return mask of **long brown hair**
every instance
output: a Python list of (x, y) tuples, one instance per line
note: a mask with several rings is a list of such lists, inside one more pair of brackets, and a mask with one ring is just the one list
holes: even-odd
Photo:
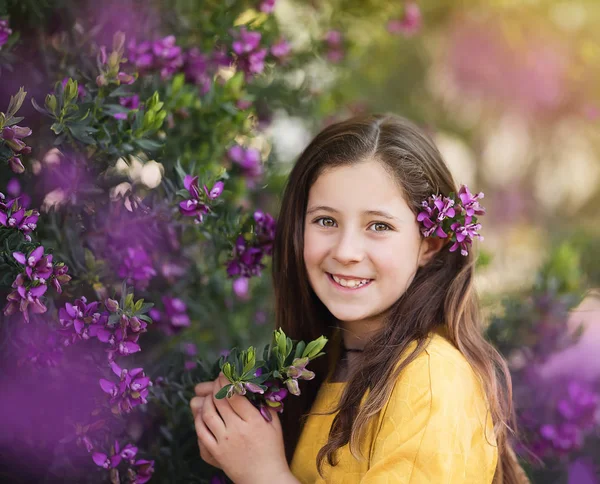
[[(493, 419), (499, 458), (495, 482), (520, 482), (521, 470), (510, 447), (507, 435), (515, 430), (510, 373), (501, 355), (484, 339), (477, 297), (473, 286), (474, 257), (442, 249), (428, 264), (418, 270), (408, 289), (392, 307), (383, 329), (365, 346), (361, 370), (351, 374), (341, 397), (326, 445), (320, 451), (317, 458), (319, 471), (325, 458), (333, 466), (336, 450), (349, 443), (352, 455), (359, 456), (359, 439), (372, 418), (376, 417), (389, 398), (394, 384), (402, 370), (425, 349), (428, 334), (439, 324), (445, 325), (450, 340), (462, 353), (479, 376), (488, 399), (490, 412)], [(372, 160), (379, 160), (394, 174), (405, 199), (416, 215), (420, 210), (420, 202), (432, 194), (448, 195), (457, 191), (453, 178), (434, 143), (413, 124), (395, 114), (361, 115), (329, 126), (317, 135), (300, 156), (290, 174), (282, 200), (273, 254), (273, 280), (275, 293), (276, 325), (295, 340), (312, 340), (323, 334), (331, 338), (335, 325), (333, 317), (311, 288), (303, 259), (305, 214), (310, 187), (325, 169)], [(288, 399), (282, 418), (287, 459), (291, 462), (305, 419), (328, 372), (326, 357), (310, 363), (317, 376), (302, 386), (302, 395)], [(414, 340), (418, 343), (415, 350), (404, 359), (405, 351)], [(361, 407), (361, 400), (368, 388), (370, 393)]]

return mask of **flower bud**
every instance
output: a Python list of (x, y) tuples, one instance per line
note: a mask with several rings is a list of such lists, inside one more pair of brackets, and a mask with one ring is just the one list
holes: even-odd
[(108, 298), (105, 303), (106, 307), (109, 311), (113, 313), (117, 311), (119, 307), (119, 306), (117, 301), (110, 298)]
[(288, 378), (284, 383), (285, 383), (287, 388), (290, 393), (297, 396), (300, 395), (300, 391), (299, 387), (298, 382), (296, 379), (292, 378)]
[(20, 159), (21, 158), (15, 157), (11, 157), (9, 160), (9, 166), (12, 171), (17, 174), (21, 174), (25, 172), (25, 168)]

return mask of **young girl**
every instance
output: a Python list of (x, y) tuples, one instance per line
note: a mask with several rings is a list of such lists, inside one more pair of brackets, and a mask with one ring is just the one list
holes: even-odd
[(191, 403), (202, 458), (221, 468), (236, 483), (453, 483), (509, 483), (526, 481), (506, 438), (513, 427), (510, 376), (501, 355), (482, 337), (482, 322), (473, 285), (474, 258), (466, 242), (456, 245), (427, 229), (422, 203), (435, 195), (448, 196), (459, 191), (433, 142), (411, 123), (395, 115), (368, 115), (330, 125), (317, 135), (299, 158), (290, 175), (281, 205), (273, 257), (276, 323), (292, 339), (309, 341), (323, 334), (329, 338), (325, 356), (310, 363), (317, 377), (301, 386), (301, 395), (286, 398), (284, 412), (268, 424), (244, 397), (216, 400), (213, 395), (227, 382), (222, 374), (216, 382), (200, 384)]

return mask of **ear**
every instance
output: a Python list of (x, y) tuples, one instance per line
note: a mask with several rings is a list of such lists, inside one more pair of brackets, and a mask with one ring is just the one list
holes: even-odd
[(442, 248), (444, 246), (445, 240), (437, 237), (427, 237), (422, 239), (419, 251), (418, 265), (421, 267), (425, 266)]

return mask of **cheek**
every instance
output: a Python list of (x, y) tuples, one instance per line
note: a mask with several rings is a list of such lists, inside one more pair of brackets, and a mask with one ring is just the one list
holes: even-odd
[(419, 246), (419, 239), (412, 237), (403, 237), (396, 240), (392, 243), (379, 246), (377, 251), (374, 251), (372, 256), (376, 262), (378, 272), (384, 277), (392, 279), (401, 287), (405, 287), (408, 280), (412, 278), (418, 266)]
[(310, 230), (305, 229), (304, 244), (304, 253), (303, 253), (305, 264), (308, 270), (312, 269), (316, 265), (320, 263), (323, 255), (323, 245), (319, 243), (318, 236), (317, 238), (313, 232), (312, 234)]

